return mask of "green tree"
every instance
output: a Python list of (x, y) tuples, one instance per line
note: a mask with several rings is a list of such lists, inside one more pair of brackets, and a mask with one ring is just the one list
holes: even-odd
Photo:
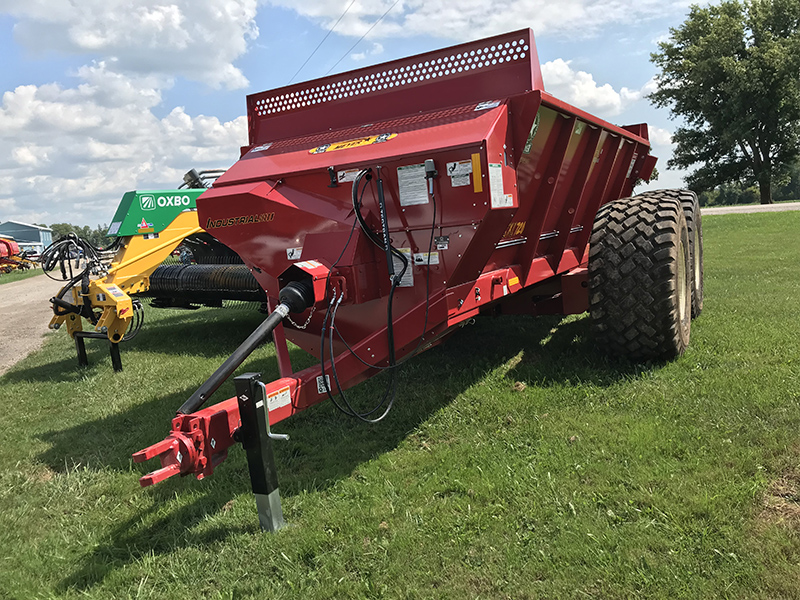
[(779, 184), (774, 194), (775, 200), (782, 201), (787, 201), (791, 200), (796, 201), (800, 200), (800, 162), (797, 162), (789, 167), (787, 179)]
[(49, 226), (53, 232), (53, 239), (56, 240), (72, 232), (79, 237), (87, 241), (97, 248), (103, 248), (109, 245), (113, 240), (106, 236), (107, 225), (98, 225), (93, 229), (89, 226), (82, 226), (65, 223), (56, 223)]
[(692, 189), (711, 189), (723, 183), (758, 184), (761, 204), (771, 203), (773, 179), (785, 177), (788, 166), (800, 156), (800, 0), (748, 0), (744, 2), (725, 0), (718, 5), (706, 7), (692, 6), (688, 18), (680, 27), (670, 29), (670, 38), (659, 45), (660, 51), (652, 54), (651, 59), (661, 70), (656, 79), (659, 89), (648, 97), (656, 106), (669, 108), (673, 117), (682, 117), (686, 126), (678, 128), (673, 138), (677, 147), (668, 167), (698, 168), (685, 179)]

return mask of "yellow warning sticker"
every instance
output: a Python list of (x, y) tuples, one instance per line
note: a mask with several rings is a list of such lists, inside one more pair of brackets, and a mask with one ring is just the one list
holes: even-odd
[(316, 154), (359, 147), (378, 143), (382, 143), (397, 137), (397, 133), (385, 133), (378, 135), (365, 137), (322, 145), (309, 150), (309, 153)]

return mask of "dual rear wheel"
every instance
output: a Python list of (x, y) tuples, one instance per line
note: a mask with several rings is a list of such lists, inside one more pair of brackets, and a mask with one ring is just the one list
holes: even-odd
[(589, 301), (591, 317), (604, 347), (613, 353), (634, 361), (667, 360), (683, 354), (690, 341), (691, 319), (702, 312), (703, 298), (702, 234), (699, 205), (695, 194), (687, 190), (658, 190), (611, 202), (601, 207), (595, 219), (589, 250)]

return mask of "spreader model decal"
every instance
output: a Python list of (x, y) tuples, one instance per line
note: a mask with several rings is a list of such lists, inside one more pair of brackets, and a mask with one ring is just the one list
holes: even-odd
[(331, 143), (322, 145), (308, 151), (312, 154), (317, 154), (339, 150), (347, 149), (379, 143), (385, 142), (394, 138), (398, 135), (394, 133), (384, 133), (384, 134)]
[(268, 213), (261, 213), (223, 219), (208, 219), (206, 224), (205, 229), (210, 229), (227, 227), (257, 223), (270, 222), (274, 220), (275, 214), (273, 211)]

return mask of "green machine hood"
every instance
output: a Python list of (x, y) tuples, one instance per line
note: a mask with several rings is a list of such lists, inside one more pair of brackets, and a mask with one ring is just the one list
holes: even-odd
[(182, 189), (180, 190), (143, 191), (132, 191), (125, 193), (116, 211), (107, 233), (108, 237), (120, 237), (161, 232), (182, 212), (189, 210), (196, 210), (196, 200), (206, 189)]

